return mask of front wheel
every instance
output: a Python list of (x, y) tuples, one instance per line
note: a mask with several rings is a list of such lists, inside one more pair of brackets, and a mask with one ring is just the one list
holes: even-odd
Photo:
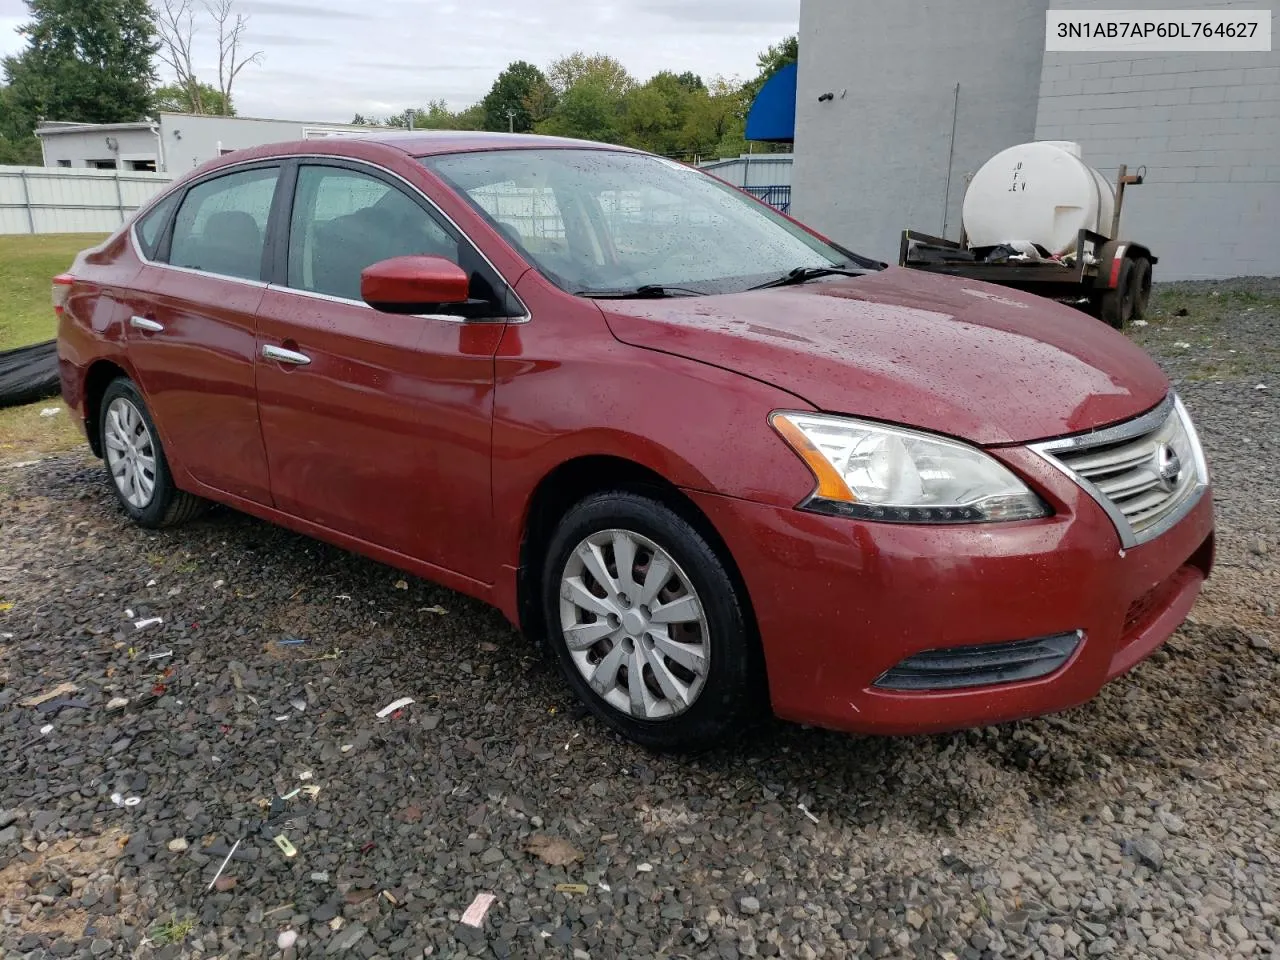
[(207, 502), (176, 488), (158, 434), (139, 390), (131, 380), (121, 377), (109, 384), (102, 398), (99, 428), (103, 453), (118, 498), (129, 517), (143, 527), (158, 528), (185, 522), (203, 512)]
[(722, 743), (741, 731), (762, 711), (766, 701), (758, 647), (737, 588), (715, 551), (692, 525), (662, 502), (628, 491), (595, 494), (572, 508), (561, 521), (549, 546), (544, 571), (543, 598), (551, 649), (570, 687), (598, 717), (633, 741), (655, 750), (700, 750)]

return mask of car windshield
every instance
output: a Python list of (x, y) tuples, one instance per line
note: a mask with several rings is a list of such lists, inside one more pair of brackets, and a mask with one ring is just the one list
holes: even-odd
[(767, 207), (707, 175), (676, 162), (644, 154), (592, 149), (525, 149), (436, 155), (421, 161), (463, 195), (551, 281), (571, 293), (604, 295), (643, 291), (682, 295), (740, 291), (797, 270), (872, 266), (870, 262), (823, 242)]

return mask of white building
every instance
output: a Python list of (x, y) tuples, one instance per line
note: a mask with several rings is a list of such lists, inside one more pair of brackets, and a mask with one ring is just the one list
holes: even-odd
[(276, 142), (312, 139), (368, 131), (368, 127), (327, 123), (168, 113), (161, 113), (157, 121), (112, 124), (42, 123), (35, 132), (42, 145), (44, 166), (135, 171), (152, 171), (180, 175), (209, 160), (236, 150)]
[(792, 213), (853, 250), (896, 262), (900, 232), (907, 227), (959, 240), (966, 180), (989, 158), (1008, 146), (1036, 139), (1079, 142), (1084, 160), (1112, 180), (1120, 163), (1146, 168), (1145, 184), (1126, 193), (1121, 233), (1152, 248), (1161, 259), (1156, 274), (1162, 280), (1280, 274), (1280, 45), (1267, 52), (1213, 53), (1045, 53), (1046, 10), (1271, 10), (1274, 31), (1280, 0), (985, 0), (981, 3), (928, 0), (802, 0)]

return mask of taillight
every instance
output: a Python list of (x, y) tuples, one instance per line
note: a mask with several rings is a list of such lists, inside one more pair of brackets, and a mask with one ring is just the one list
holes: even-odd
[(55, 314), (60, 317), (63, 313), (66, 303), (69, 297), (74, 278), (68, 274), (62, 274), (52, 278), (52, 302)]

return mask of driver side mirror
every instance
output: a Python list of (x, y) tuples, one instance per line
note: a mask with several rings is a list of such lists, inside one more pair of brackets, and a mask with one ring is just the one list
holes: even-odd
[(390, 258), (373, 264), (363, 270), (361, 276), (361, 297), (370, 306), (379, 311), (396, 314), (412, 314), (431, 313), (446, 305), (467, 304), (469, 297), (470, 280), (467, 273), (455, 263), (442, 257), (425, 255), (410, 255)]

